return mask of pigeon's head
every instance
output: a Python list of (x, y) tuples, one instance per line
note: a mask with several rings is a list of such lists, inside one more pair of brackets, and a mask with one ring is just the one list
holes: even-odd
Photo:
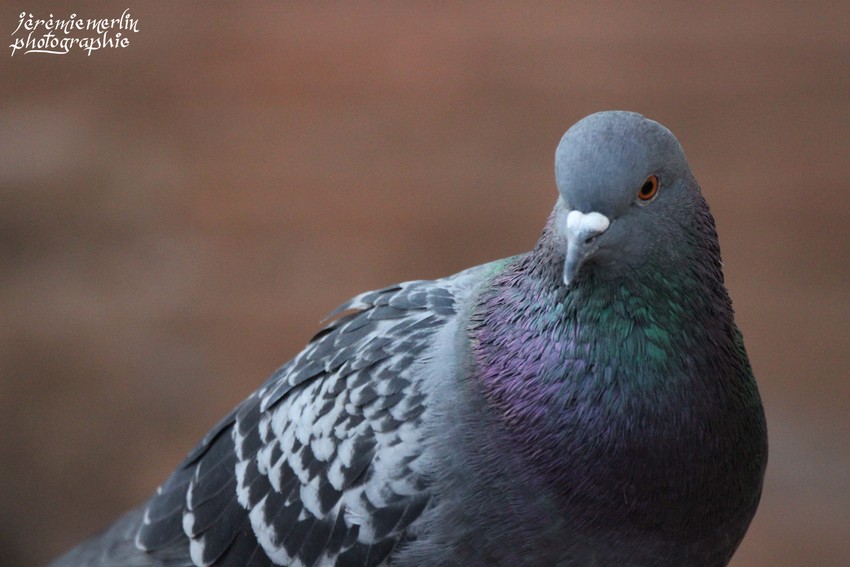
[(601, 275), (620, 276), (644, 266), (659, 268), (676, 256), (676, 248), (684, 236), (682, 229), (692, 222), (694, 205), (701, 197), (680, 145), (672, 133), (663, 126), (636, 113), (619, 111), (595, 113), (579, 121), (565, 133), (556, 151), (556, 180), (560, 196), (555, 220), (558, 233), (566, 244), (564, 282), (568, 285), (584, 270), (595, 270)]

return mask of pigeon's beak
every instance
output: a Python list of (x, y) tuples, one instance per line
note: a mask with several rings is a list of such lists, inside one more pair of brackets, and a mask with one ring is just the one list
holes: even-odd
[(608, 217), (596, 212), (583, 213), (574, 209), (568, 214), (566, 223), (567, 247), (563, 276), (564, 282), (567, 286), (574, 279), (584, 261), (594, 253), (599, 246), (595, 238), (607, 230), (610, 224)]

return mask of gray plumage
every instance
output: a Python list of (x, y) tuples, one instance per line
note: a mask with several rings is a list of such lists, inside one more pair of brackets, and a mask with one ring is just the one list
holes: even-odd
[(302, 352), (276, 372), (207, 435), (149, 501), (53, 564), (102, 566), (265, 565), (318, 566), (541, 566), (719, 567), (728, 564), (758, 505), (767, 453), (764, 413), (723, 281), (714, 223), (675, 137), (662, 126), (635, 113), (607, 112), (589, 116), (567, 131), (555, 155), (559, 198), (537, 245), (529, 253), (483, 265), (440, 280), (409, 282), (361, 295), (340, 307)]

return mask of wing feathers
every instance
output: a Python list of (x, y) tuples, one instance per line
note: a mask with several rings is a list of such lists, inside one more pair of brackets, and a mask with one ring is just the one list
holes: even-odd
[(422, 417), (429, 405), (416, 366), (431, 345), (433, 334), (456, 312), (453, 291), (441, 288), (452, 280), (437, 282), (411, 282), (359, 295), (330, 314), (331, 320), (297, 357), (277, 370), (261, 387), (208, 434), (148, 504), (137, 538), (140, 547), (155, 555), (183, 538), (192, 561), (205, 565), (319, 565), (376, 566), (382, 563), (401, 539), (412, 539), (406, 531), (429, 503), (426, 478), (413, 467), (423, 450)]

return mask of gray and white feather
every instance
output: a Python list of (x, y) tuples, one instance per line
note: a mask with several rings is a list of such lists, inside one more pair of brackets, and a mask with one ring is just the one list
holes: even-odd
[(457, 315), (457, 298), (465, 296), (476, 281), (478, 268), (442, 280), (409, 282), (359, 295), (331, 313), (338, 317), (320, 330), (303, 351), (277, 371), (208, 434), (145, 506), (129, 514), (119, 525), (129, 524), (127, 533), (103, 547), (103, 538), (90, 540), (54, 565), (359, 565), (383, 565), (394, 547), (414, 533), (412, 525), (429, 503), (425, 420), (430, 417), (430, 399), (440, 383), (425, 378), (450, 375), (443, 335)]

